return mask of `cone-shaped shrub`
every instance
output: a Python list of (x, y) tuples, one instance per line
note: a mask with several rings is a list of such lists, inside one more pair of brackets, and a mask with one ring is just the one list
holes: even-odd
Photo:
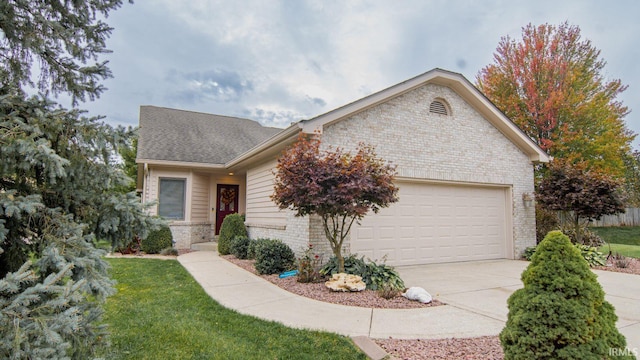
[(613, 306), (604, 300), (604, 292), (587, 263), (565, 235), (559, 231), (551, 231), (538, 246), (529, 266), (522, 274), (523, 288), (514, 292), (508, 301), (509, 312), (506, 326), (499, 335), (506, 359), (609, 359), (625, 353), (626, 340), (615, 327), (616, 317)]
[(236, 213), (228, 215), (224, 218), (220, 228), (220, 232), (219, 234), (217, 247), (219, 255), (227, 255), (231, 253), (231, 241), (237, 237), (247, 237), (248, 235), (247, 230), (244, 224), (244, 219), (242, 215)]

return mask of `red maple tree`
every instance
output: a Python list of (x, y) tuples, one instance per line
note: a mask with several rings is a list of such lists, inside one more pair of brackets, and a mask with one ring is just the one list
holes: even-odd
[(344, 272), (344, 259), (342, 253), (342, 247), (354, 222), (361, 220), (370, 211), (377, 212), (398, 200), (397, 195), (398, 189), (393, 182), (396, 172), (395, 167), (378, 157), (372, 146), (360, 143), (354, 155), (339, 148), (322, 150), (319, 136), (309, 137), (301, 134), (298, 140), (279, 157), (275, 175), (274, 193), (271, 198), (281, 209), (292, 209), (296, 216), (317, 215), (321, 218), (326, 237), (338, 262), (340, 272)]

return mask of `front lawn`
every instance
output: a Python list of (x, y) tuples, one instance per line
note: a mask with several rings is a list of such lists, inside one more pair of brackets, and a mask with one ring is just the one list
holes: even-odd
[(107, 259), (112, 266), (111, 273), (117, 284), (118, 293), (109, 298), (105, 306), (105, 321), (109, 324), (112, 346), (105, 358), (110, 359), (280, 359), (286, 358), (307, 359), (367, 359), (347, 337), (324, 332), (292, 329), (280, 324), (241, 314), (223, 307), (209, 297), (184, 268), (176, 260), (134, 259)]

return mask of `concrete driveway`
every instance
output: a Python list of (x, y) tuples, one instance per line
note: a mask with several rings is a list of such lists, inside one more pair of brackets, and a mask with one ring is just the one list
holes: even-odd
[[(440, 300), (454, 307), (471, 312), (490, 319), (506, 322), (508, 313), (507, 300), (512, 293), (523, 286), (519, 277), (529, 263), (524, 261), (514, 260), (495, 260), (487, 261), (453, 263), (396, 267), (407, 286), (419, 286), (424, 288)], [(599, 281), (606, 293), (606, 299), (615, 307), (618, 317), (617, 328), (626, 336), (628, 347), (640, 352), (640, 275), (635, 275), (595, 270)]]

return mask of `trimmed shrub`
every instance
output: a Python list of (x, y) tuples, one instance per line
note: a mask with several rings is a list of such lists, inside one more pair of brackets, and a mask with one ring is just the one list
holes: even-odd
[(250, 241), (247, 248), (247, 259), (249, 259), (254, 260), (256, 256), (257, 248), (259, 246), (259, 242), (266, 240), (264, 239), (258, 239), (256, 240), (250, 240)]
[(231, 241), (236, 237), (247, 237), (248, 235), (247, 230), (244, 224), (244, 217), (240, 214), (231, 214), (226, 216), (222, 222), (219, 234), (217, 247), (219, 255), (226, 255), (230, 254), (230, 249)]
[(568, 237), (559, 231), (551, 231), (539, 245), (529, 265), (521, 277), (525, 287), (514, 292), (508, 300), (509, 313), (506, 325), (500, 334), (500, 339), (506, 359), (611, 359), (610, 349), (625, 350), (626, 340), (615, 327), (617, 317), (611, 304), (604, 300), (604, 291), (578, 249), (572, 245)]
[(171, 231), (169, 227), (163, 224), (159, 229), (151, 231), (146, 238), (141, 241), (140, 249), (144, 252), (148, 254), (156, 254), (168, 247), (172, 247), (173, 243), (173, 239)]
[(255, 240), (250, 240), (247, 250), (247, 259), (255, 260), (256, 256), (256, 255), (261, 247), (262, 246), (266, 243), (272, 240), (270, 239), (264, 238), (260, 238)]
[(265, 239), (260, 241), (259, 245), (256, 249), (255, 257), (256, 261), (254, 266), (259, 274), (274, 274), (293, 269), (295, 262), (295, 255), (289, 246), (288, 246), (279, 240), (271, 239)]
[(234, 255), (237, 259), (247, 259), (247, 252), (250, 242), (249, 238), (245, 236), (237, 236), (231, 241), (230, 248), (230, 253)]

